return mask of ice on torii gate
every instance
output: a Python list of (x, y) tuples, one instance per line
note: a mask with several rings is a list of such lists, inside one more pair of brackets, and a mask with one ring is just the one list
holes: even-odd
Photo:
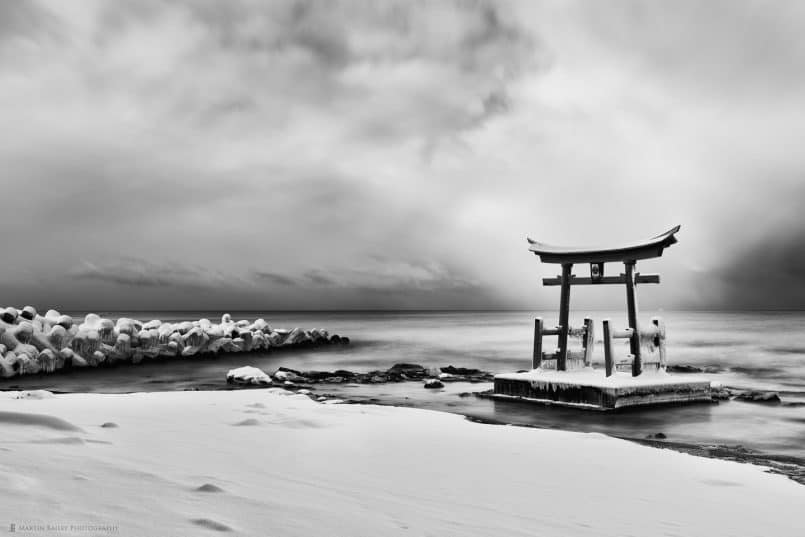
[[(548, 329), (541, 318), (535, 319), (532, 370), (528, 372), (496, 375), (493, 397), (522, 399), (539, 402), (603, 409), (609, 409), (648, 404), (675, 403), (710, 400), (710, 382), (706, 379), (690, 377), (678, 378), (665, 373), (665, 327), (661, 319), (656, 318), (644, 329), (639, 325), (636, 292), (637, 284), (659, 284), (659, 275), (643, 275), (635, 271), (637, 261), (661, 256), (664, 249), (676, 243), (679, 225), (664, 233), (643, 241), (610, 248), (564, 247), (552, 246), (529, 239), (529, 250), (539, 257), (542, 262), (561, 265), (561, 276), (542, 279), (545, 286), (560, 286), (559, 324)], [(619, 330), (611, 326), (609, 320), (603, 320), (603, 336), (605, 367), (603, 371), (592, 369), (591, 359), (595, 340), (593, 319), (587, 318), (581, 328), (571, 328), (569, 324), (570, 290), (573, 285), (613, 285), (623, 285), (626, 292), (628, 327)], [(618, 361), (613, 342), (617, 339), (628, 339), (630, 353)], [(558, 344), (554, 352), (543, 352), (543, 337), (547, 335), (557, 335)], [(648, 342), (656, 352), (656, 359), (649, 361), (643, 357), (641, 342)], [(622, 263), (624, 272), (611, 276), (606, 274), (606, 263)], [(581, 264), (589, 266), (590, 277), (580, 277), (573, 274), (573, 266)], [(569, 336), (581, 336), (582, 349), (576, 352), (568, 348)]]
[[(585, 366), (589, 366), (594, 339), (592, 319), (585, 319), (585, 325), (581, 330), (573, 331), (569, 326), (570, 289), (574, 285), (599, 285), (616, 284), (625, 286), (628, 323), (628, 328), (622, 331), (612, 330), (608, 321), (604, 321), (605, 352), (607, 376), (612, 373), (614, 357), (610, 343), (613, 338), (622, 337), (629, 339), (632, 376), (639, 376), (643, 370), (643, 364), (640, 339), (652, 339), (661, 353), (657, 368), (664, 367), (664, 328), (660, 319), (653, 319), (650, 331), (640, 331), (638, 326), (636, 290), (636, 284), (660, 283), (659, 275), (642, 275), (636, 272), (636, 261), (661, 256), (664, 249), (677, 242), (675, 235), (681, 227), (677, 226), (668, 231), (645, 241), (613, 248), (572, 248), (552, 246), (528, 239), (530, 251), (537, 255), (543, 263), (561, 264), (562, 276), (542, 279), (545, 286), (560, 286), (559, 324), (556, 328), (545, 330), (541, 318), (535, 321), (533, 368), (538, 368), (544, 359), (556, 359), (556, 370), (565, 371), (569, 364), (568, 337), (573, 334), (584, 336), (584, 355), (582, 359)], [(558, 334), (558, 347), (555, 353), (545, 356), (542, 352), (542, 335)], [(625, 271), (617, 276), (605, 276), (606, 263), (623, 263)], [(589, 264), (591, 277), (577, 277), (571, 273), (575, 264)], [(572, 361), (571, 366), (578, 365)]]

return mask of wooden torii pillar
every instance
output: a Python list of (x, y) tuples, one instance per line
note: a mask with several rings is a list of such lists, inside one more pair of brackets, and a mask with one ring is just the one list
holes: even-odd
[[(636, 285), (646, 283), (660, 283), (659, 275), (641, 275), (635, 271), (637, 261), (661, 256), (665, 248), (677, 242), (675, 235), (681, 227), (677, 226), (664, 233), (644, 241), (611, 248), (563, 247), (552, 246), (527, 238), (530, 245), (529, 250), (539, 257), (543, 263), (561, 264), (562, 274), (554, 278), (543, 278), (543, 286), (560, 286), (559, 324), (556, 329), (558, 340), (557, 370), (567, 370), (569, 325), (570, 289), (572, 285), (595, 285), (620, 284), (625, 285), (628, 322), (630, 331), (630, 351), (633, 357), (632, 374), (637, 377), (642, 371), (642, 362), (636, 293)], [(604, 270), (606, 262), (620, 262), (624, 264), (624, 272), (616, 276), (605, 276)], [(590, 277), (578, 277), (572, 274), (573, 264), (590, 264)], [(540, 357), (535, 356), (535, 361), (542, 356), (540, 343)]]

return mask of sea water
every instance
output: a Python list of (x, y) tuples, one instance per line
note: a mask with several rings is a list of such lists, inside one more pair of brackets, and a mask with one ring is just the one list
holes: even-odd
[[(662, 316), (667, 328), (667, 363), (708, 368), (702, 376), (735, 388), (778, 392), (784, 404), (773, 405), (738, 401), (604, 413), (461, 397), (449, 385), (446, 391), (425, 390), (417, 382), (367, 387), (333, 387), (331, 392), (364, 400), (445, 410), (497, 421), (641, 438), (661, 432), (672, 442), (740, 446), (767, 454), (791, 456), (805, 460), (805, 312), (641, 312), (641, 321), (649, 324), (651, 316)], [(283, 352), (262, 352), (177, 360), (105, 369), (77, 370), (45, 376), (20, 377), (4, 381), (0, 388), (40, 388), (63, 392), (122, 392), (225, 388), (225, 373), (234, 366), (251, 365), (272, 373), (279, 365), (301, 370), (326, 370), (347, 369), (355, 371), (386, 369), (399, 362), (415, 363), (430, 368), (452, 365), (499, 373), (530, 369), (534, 318), (541, 315), (549, 326), (557, 323), (556, 312), (510, 311), (502, 312), (230, 312), (235, 320), (263, 317), (275, 328), (321, 328), (352, 338), (349, 347), (334, 346)], [(164, 312), (97, 312), (108, 318), (126, 317), (170, 321), (220, 318), (222, 311)], [(601, 319), (609, 318), (615, 328), (626, 328), (624, 312), (574, 312), (570, 324), (580, 326), (585, 315), (594, 318), (597, 342), (593, 364), (602, 368)], [(615, 352), (625, 356), (629, 347), (624, 343)], [(463, 385), (462, 390), (474, 390), (478, 385)], [(546, 338), (545, 350), (556, 345)], [(580, 348), (580, 341), (571, 340), (570, 344)], [(72, 312), (77, 319), (83, 312)]]

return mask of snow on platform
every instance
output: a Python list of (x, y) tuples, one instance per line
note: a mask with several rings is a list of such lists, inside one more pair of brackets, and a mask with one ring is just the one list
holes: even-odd
[(548, 404), (603, 410), (609, 410), (634, 406), (711, 401), (710, 382), (707, 378), (687, 376), (681, 377), (671, 375), (663, 371), (646, 372), (636, 378), (627, 373), (616, 373), (606, 378), (604, 371), (588, 367), (580, 370), (562, 371), (537, 369), (522, 373), (511, 373), (495, 375), (492, 398), (522, 400)]

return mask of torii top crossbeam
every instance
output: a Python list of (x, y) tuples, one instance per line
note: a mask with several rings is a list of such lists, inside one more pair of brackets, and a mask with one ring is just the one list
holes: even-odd
[(526, 238), (530, 244), (529, 250), (539, 256), (542, 262), (562, 264), (571, 263), (596, 263), (620, 261), (622, 262), (642, 260), (661, 256), (664, 248), (676, 243), (675, 234), (681, 229), (678, 225), (666, 232), (649, 239), (621, 246), (606, 248), (584, 247), (564, 247), (548, 245)]
[[(635, 285), (639, 283), (659, 283), (659, 275), (642, 275), (635, 273), (636, 261), (661, 256), (665, 248), (677, 242), (675, 235), (680, 229), (678, 225), (666, 232), (646, 240), (610, 248), (584, 247), (564, 247), (552, 246), (529, 239), (529, 250), (540, 257), (541, 262), (562, 264), (562, 275), (555, 278), (543, 278), (543, 285), (561, 285), (559, 317), (557, 370), (565, 370), (567, 350), (570, 287), (574, 285), (624, 284), (626, 288), (629, 327), (633, 329), (630, 345), (631, 352), (634, 357), (633, 368), (635, 376), (642, 370), (635, 290)], [(625, 272), (617, 276), (604, 277), (604, 265), (608, 262), (624, 262)], [(573, 264), (590, 263), (590, 277), (577, 277), (572, 274)]]

